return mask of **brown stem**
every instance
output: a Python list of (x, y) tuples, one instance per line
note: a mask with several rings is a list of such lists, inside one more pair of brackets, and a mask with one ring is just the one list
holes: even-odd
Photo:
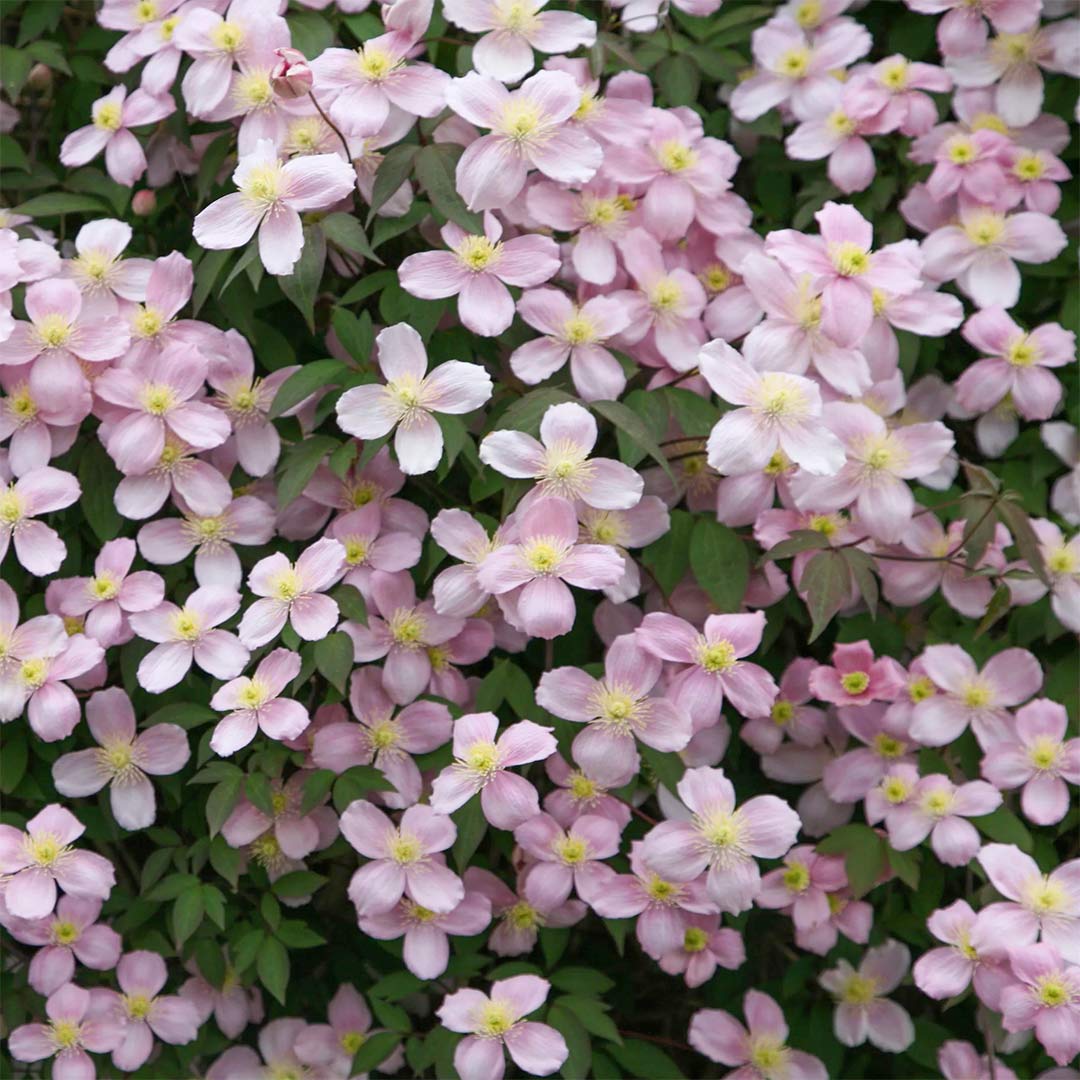
[(634, 1038), (685, 1051), (691, 1051), (691, 1047), (685, 1043), (675, 1040), (660, 1036), (656, 1036), (627, 1029), (619, 1028), (619, 1034), (625, 1037)]

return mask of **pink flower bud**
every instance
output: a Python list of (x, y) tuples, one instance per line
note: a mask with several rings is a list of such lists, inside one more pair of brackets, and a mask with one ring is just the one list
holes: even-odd
[(288, 99), (300, 98), (310, 93), (313, 81), (313, 74), (304, 55), (299, 50), (292, 48), (279, 48), (274, 51), (280, 60), (271, 73), (271, 85), (278, 96)]
[(149, 216), (156, 208), (156, 195), (154, 191), (150, 189), (142, 189), (134, 194), (132, 201), (132, 212), (138, 216)]

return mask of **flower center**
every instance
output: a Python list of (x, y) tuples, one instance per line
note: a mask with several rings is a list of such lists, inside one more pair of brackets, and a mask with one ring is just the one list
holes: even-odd
[(145, 411), (153, 415), (162, 415), (169, 411), (176, 403), (175, 391), (170, 386), (163, 384), (149, 384), (142, 390), (142, 400)]
[(478, 1013), (475, 1030), (475, 1034), (487, 1038), (500, 1038), (512, 1029), (516, 1018), (508, 1005), (499, 1001), (489, 1001), (482, 1006)]
[(269, 699), (270, 693), (269, 688), (252, 678), (237, 694), (238, 705), (246, 709), (256, 709), (263, 705)]
[(784, 417), (799, 417), (805, 414), (806, 408), (805, 396), (795, 383), (782, 373), (768, 372), (763, 375), (757, 391), (754, 411), (770, 420), (777, 420)]
[(34, 690), (39, 689), (46, 681), (49, 666), (47, 660), (40, 658), (31, 658), (22, 662), (20, 669), (20, 678), (27, 689)]
[(157, 17), (158, 11), (157, 4), (152, 0), (139, 0), (134, 7), (133, 14), (136, 22), (143, 24), (152, 21)]
[(24, 515), (24, 507), (22, 498), (12, 488), (5, 491), (0, 491), (0, 524), (11, 526), (20, 521)]
[(91, 284), (104, 282), (114, 261), (111, 257), (100, 251), (91, 251), (78, 256), (73, 262), (72, 267), (78, 275), (88, 280)]
[(909, 684), (908, 691), (910, 700), (914, 703), (918, 703), (934, 695), (935, 691), (934, 685), (929, 678), (924, 676), (914, 680)]
[(593, 802), (600, 793), (597, 783), (579, 772), (575, 772), (571, 778), (568, 790), (575, 801), (584, 803)]
[(143, 339), (152, 338), (159, 334), (165, 323), (165, 318), (159, 311), (150, 307), (140, 306), (132, 319), (132, 329), (135, 336)]
[(54, 313), (45, 316), (36, 326), (36, 333), (42, 345), (46, 348), (58, 348), (64, 346), (71, 337), (72, 329), (68, 321), (61, 315)]
[(523, 550), (525, 561), (528, 567), (538, 575), (550, 575), (554, 573), (562, 562), (565, 552), (554, 541), (542, 539), (533, 539)]
[(213, 44), (219, 50), (232, 53), (238, 49), (244, 40), (244, 32), (241, 26), (233, 22), (223, 21), (211, 30), (210, 37)]
[(862, 457), (865, 468), (871, 473), (883, 471), (894, 471), (900, 463), (902, 455), (898, 447), (892, 441), (890, 435), (871, 437), (865, 444)]
[(553, 846), (553, 851), (565, 865), (576, 866), (586, 862), (588, 858), (588, 846), (585, 840), (574, 836), (568, 836), (555, 842)]
[(280, 163), (274, 162), (253, 167), (244, 178), (240, 186), (240, 191), (252, 202), (268, 206), (276, 202), (280, 196), (282, 188), (282, 175)]
[(519, 0), (511, 0), (510, 3), (500, 3), (497, 8), (496, 19), (502, 28), (512, 33), (524, 33), (534, 28), (538, 21), (533, 5)]
[(763, 471), (766, 475), (773, 476), (780, 475), (789, 469), (791, 465), (790, 461), (782, 450), (778, 450), (770, 458)]
[(1036, 154), (1024, 154), (1017, 159), (1013, 167), (1014, 174), (1021, 180), (1030, 182), (1041, 179), (1045, 170), (1045, 166), (1041, 158)]
[(1007, 351), (1007, 359), (1010, 364), (1019, 367), (1028, 367), (1035, 363), (1038, 357), (1038, 349), (1035, 343), (1025, 336), (1010, 344)]
[(474, 235), (467, 235), (454, 250), (461, 263), (469, 270), (473, 272), (480, 272), (486, 270), (501, 259), (502, 251), (502, 244), (489, 240), (486, 236)]
[(123, 775), (132, 766), (134, 745), (128, 740), (118, 739), (101, 748), (98, 753), (100, 762), (114, 777)]
[(595, 94), (590, 91), (584, 91), (581, 96), (578, 106), (571, 119), (580, 122), (588, 119), (594, 114), (602, 109), (603, 105), (603, 101), (597, 98)]
[(66, 921), (57, 921), (52, 928), (52, 940), (59, 945), (70, 945), (79, 939), (80, 933), (79, 928), (73, 923)]
[(734, 647), (727, 639), (710, 643), (704, 642), (698, 646), (698, 662), (705, 671), (712, 674), (724, 672), (734, 667), (737, 661)]
[(536, 134), (542, 123), (542, 115), (539, 107), (531, 101), (521, 98), (509, 100), (503, 108), (498, 129), (508, 138), (519, 144), (527, 141)]
[(708, 934), (704, 929), (697, 927), (690, 927), (685, 930), (683, 949), (689, 953), (698, 953), (705, 950), (708, 944)]
[(652, 901), (663, 904), (669, 904), (673, 903), (681, 891), (680, 885), (666, 881), (653, 874), (645, 885), (645, 891)]
[(738, 812), (717, 811), (713, 812), (700, 823), (701, 837), (712, 850), (713, 857), (730, 855), (739, 853), (745, 829)]
[(52, 866), (57, 862), (67, 849), (55, 834), (44, 834), (30, 837), (27, 844), (27, 852), (30, 858), (37, 866), (44, 867)]
[(367, 541), (359, 538), (350, 538), (345, 541), (344, 545), (346, 553), (346, 562), (351, 566), (358, 566), (363, 564), (367, 559), (369, 548)]
[(625, 212), (617, 198), (598, 198), (584, 195), (582, 203), (582, 211), (585, 222), (590, 225), (599, 226), (612, 225), (621, 219)]
[(773, 703), (770, 712), (771, 718), (775, 724), (782, 727), (789, 723), (793, 718), (795, 714), (795, 707), (791, 701), (780, 699)]
[(1037, 770), (1048, 771), (1060, 764), (1064, 749), (1061, 743), (1047, 736), (1038, 736), (1028, 749), (1027, 753), (1030, 762)]
[(66, 1020), (54, 1020), (50, 1022), (49, 1037), (59, 1051), (71, 1050), (79, 1046), (81, 1037), (81, 1025), (75, 1022)]
[(504, 917), (518, 930), (532, 930), (540, 923), (539, 913), (529, 904), (523, 900), (513, 905), (506, 913)]
[(990, 45), (991, 52), (999, 59), (1010, 66), (1030, 61), (1034, 36), (1032, 32), (1013, 34), (1000, 34)]
[(826, 118), (826, 129), (836, 137), (847, 138), (855, 134), (857, 124), (842, 110), (836, 109)]
[(952, 792), (939, 788), (930, 792), (923, 798), (922, 803), (924, 812), (933, 817), (940, 818), (948, 815), (954, 803), (954, 796)]
[(399, 735), (396, 725), (391, 721), (387, 720), (380, 723), (369, 730), (369, 740), (373, 749), (377, 751), (392, 749), (398, 741)]
[(839, 274), (846, 277), (858, 276), (866, 272), (869, 268), (870, 262), (869, 253), (853, 242), (845, 241), (834, 246), (831, 255), (834, 266)]
[(351, 1057), (359, 1050), (366, 1040), (366, 1035), (358, 1031), (348, 1031), (342, 1034), (339, 1041), (342, 1048)]
[(1005, 230), (1005, 220), (1004, 215), (988, 210), (984, 210), (972, 217), (964, 226), (965, 233), (976, 246), (990, 246), (1001, 238)]
[(123, 1001), (126, 1012), (131, 1019), (140, 1020), (145, 1018), (151, 1010), (152, 1000), (144, 995), (138, 994), (136, 995), (125, 995)]
[(681, 172), (693, 167), (697, 163), (698, 155), (692, 148), (676, 140), (668, 140), (661, 144), (656, 151), (657, 160), (666, 173), (670, 174)]
[(588, 524), (588, 531), (593, 542), (604, 544), (620, 544), (626, 537), (626, 532), (620, 515), (615, 512), (604, 511), (596, 514)]
[(482, 741), (473, 744), (466, 752), (464, 760), (469, 769), (483, 776), (490, 776), (500, 769), (500, 752), (494, 742)]
[(1040, 914), (1059, 912), (1066, 906), (1068, 896), (1065, 889), (1060, 883), (1052, 881), (1047, 876), (1040, 881), (1035, 881), (1027, 889), (1027, 906), (1033, 911)]
[(369, 44), (358, 50), (357, 66), (361, 74), (367, 79), (374, 82), (380, 82), (405, 62), (401, 59), (395, 59), (389, 52), (376, 46)]
[(423, 850), (419, 839), (411, 834), (403, 833), (396, 836), (389, 844), (389, 855), (392, 860), (402, 865), (409, 865), (417, 862), (423, 857)]
[(290, 568), (277, 576), (273, 582), (272, 589), (274, 597), (283, 602), (291, 602), (303, 593), (303, 587), (298, 574), (295, 570)]
[(426, 628), (426, 622), (423, 616), (412, 609), (397, 609), (391, 618), (389, 625), (390, 632), (395, 644), (406, 648), (417, 647), (422, 641)]
[(874, 737), (872, 745), (876, 753), (881, 757), (888, 759), (893, 759), (902, 756), (906, 749), (906, 745), (899, 740), (884, 733), (879, 733)]
[(111, 601), (119, 595), (120, 585), (116, 578), (107, 572), (98, 575), (90, 580), (89, 591), (94, 598), (99, 601)]
[(908, 81), (908, 64), (905, 59), (899, 58), (888, 63), (880, 72), (879, 79), (882, 84), (890, 89), (895, 91), (904, 89)]
[(866, 691), (870, 683), (870, 677), (868, 673), (861, 671), (854, 671), (846, 674), (841, 677), (840, 681), (843, 688), (848, 694), (855, 695), (859, 695)]
[(273, 832), (268, 832), (263, 836), (256, 839), (250, 846), (251, 857), (260, 865), (267, 869), (271, 869), (283, 865), (285, 860), (279, 844)]
[(888, 776), (882, 781), (880, 788), (884, 797), (890, 804), (899, 805), (906, 801), (912, 789), (911, 785), (900, 776)]
[(274, 91), (271, 85), (268, 71), (252, 72), (239, 76), (234, 87), (233, 96), (238, 105), (246, 111), (249, 111), (266, 106), (274, 100)]
[(728, 289), (732, 283), (732, 276), (726, 268), (717, 262), (706, 267), (699, 277), (708, 292), (712, 295), (720, 294)]
[(1036, 995), (1041, 1005), (1054, 1009), (1072, 1003), (1073, 996), (1069, 986), (1061, 976), (1056, 975), (1046, 975), (1039, 977), (1036, 986)]
[(789, 78), (800, 79), (807, 74), (811, 60), (811, 54), (809, 49), (805, 47), (796, 47), (785, 51), (778, 59), (775, 69), (776, 73)]
[(993, 698), (993, 694), (990, 688), (983, 683), (971, 682), (964, 687), (962, 694), (963, 703), (970, 709), (981, 709), (991, 705)]
[(271, 806), (274, 818), (276, 818), (284, 814), (288, 807), (288, 797), (284, 792), (278, 791), (271, 794)]
[(116, 131), (120, 128), (122, 120), (122, 107), (117, 101), (105, 101), (97, 105), (94, 111), (93, 120), (94, 125), (101, 129), (112, 132)]
[[(1049, 570), (1055, 574), (1074, 574), (1077, 568), (1077, 555), (1067, 547), (1062, 546), (1049, 551), (1046, 556), (1046, 563)], [(3, 520), (3, 511), (0, 509), (0, 520)]]
[(966, 136), (961, 135), (950, 140), (947, 147), (947, 156), (954, 165), (965, 165), (974, 161), (978, 155), (976, 147), (972, 139)]
[(783, 881), (786, 888), (792, 892), (801, 893), (809, 887), (810, 881), (810, 873), (808, 867), (800, 862), (794, 862), (789, 864), (783, 875)]
[(853, 973), (849, 978), (841, 993), (841, 998), (844, 1003), (854, 1005), (868, 1005), (876, 996), (876, 989), (877, 983), (876, 979)]
[(655, 312), (669, 312), (678, 307), (682, 300), (682, 290), (678, 283), (670, 278), (663, 278), (654, 284), (649, 295), (651, 306)]
[(376, 499), (379, 492), (378, 486), (370, 482), (358, 482), (348, 494), (347, 498), (353, 507), (358, 508), (367, 505)]
[(577, 345), (594, 342), (598, 336), (597, 329), (589, 319), (580, 313), (566, 320), (563, 329), (563, 336), (566, 342), (571, 345)]
[(614, 721), (624, 721), (633, 716), (635, 709), (636, 699), (627, 693), (619, 690), (610, 689), (603, 692), (600, 702), (600, 710), (603, 718)]
[(400, 409), (407, 413), (422, 406), (422, 381), (411, 375), (404, 375), (399, 379), (387, 383), (386, 389), (395, 400)]
[(201, 621), (200, 617), (184, 608), (173, 616), (173, 633), (176, 638), (187, 641), (195, 641), (201, 633)]
[(786, 1075), (786, 1065), (790, 1052), (786, 1046), (781, 1040), (768, 1036), (751, 1037), (750, 1046), (750, 1063), (760, 1072), (767, 1075), (771, 1072), (775, 1076), (781, 1076)]
[(179, 23), (180, 19), (180, 15), (173, 15), (161, 21), (159, 28), (159, 33), (162, 40), (167, 42), (171, 41), (176, 27)]
[(804, 0), (795, 9), (794, 17), (798, 25), (804, 29), (814, 29), (821, 20), (822, 10), (820, 0)]

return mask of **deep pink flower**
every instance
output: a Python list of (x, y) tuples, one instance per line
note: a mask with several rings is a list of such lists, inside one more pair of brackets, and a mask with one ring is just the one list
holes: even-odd
[(690, 1022), (688, 1040), (693, 1047), (711, 1060), (736, 1069), (732, 1075), (742, 1080), (767, 1080), (777, 1075), (778, 1067), (793, 1080), (826, 1080), (828, 1073), (819, 1059), (801, 1051), (786, 1047), (789, 1029), (782, 1011), (773, 998), (757, 990), (748, 990), (744, 998), (743, 1008), (748, 1027), (744, 1027), (728, 1012), (715, 1009), (703, 1009), (694, 1013)]
[(530, 1075), (546, 1076), (556, 1072), (568, 1058), (569, 1052), (562, 1034), (548, 1025), (522, 1019), (543, 1006), (550, 989), (548, 981), (534, 975), (521, 975), (493, 982), (489, 996), (477, 990), (466, 988), (446, 996), (436, 1014), (448, 1030), (467, 1033), (467, 1037), (458, 1043), (454, 1056), (454, 1066), (461, 1080), (502, 1080), (505, 1068), (504, 1047), (518, 1067)]
[(52, 912), (56, 904), (57, 887), (72, 897), (103, 900), (107, 898), (115, 882), (114, 870), (109, 860), (93, 852), (75, 850), (70, 846), (85, 832), (85, 827), (67, 810), (56, 804), (50, 804), (28, 821), (25, 833), (10, 825), (0, 824), (0, 873), (8, 876), (4, 897), (6, 907), (13, 916), (28, 919), (42, 918)]
[(620, 826), (609, 818), (596, 815), (583, 815), (565, 831), (548, 813), (538, 813), (518, 825), (514, 832), (515, 839), (526, 855), (535, 860), (526, 871), (524, 879), (524, 893), (528, 901), (542, 910), (555, 908), (566, 902), (574, 888), (583, 900), (596, 893), (589, 886), (605, 875), (602, 861), (617, 854), (620, 846)]
[(857, 1046), (869, 1040), (871, 1044), (888, 1053), (900, 1053), (913, 1043), (916, 1034), (908, 1011), (885, 997), (898, 986), (908, 969), (911, 955), (905, 945), (890, 939), (884, 945), (868, 950), (856, 971), (845, 959), (821, 976), (818, 981), (835, 998), (834, 1033), (844, 1046)]
[(191, 756), (184, 728), (168, 723), (157, 724), (136, 735), (136, 716), (127, 694), (120, 688), (112, 687), (92, 694), (86, 704), (87, 724), (98, 748), (66, 753), (52, 766), (53, 782), (58, 792), (68, 797), (86, 797), (108, 786), (113, 817), (121, 827), (131, 830), (145, 828), (153, 824), (156, 814), (156, 803), (153, 786), (147, 775), (170, 775), (182, 769)]
[(491, 824), (500, 829), (514, 829), (540, 812), (538, 796), (533, 785), (520, 776), (506, 770), (534, 761), (543, 760), (555, 752), (557, 745), (551, 729), (524, 720), (510, 726), (497, 739), (498, 719), (492, 712), (463, 715), (454, 722), (453, 745), (454, 763), (446, 767), (435, 779), (432, 786), (431, 807), (441, 813), (450, 814), (479, 792), (484, 815)]
[(800, 818), (784, 801), (773, 795), (756, 796), (736, 809), (734, 788), (721, 769), (701, 767), (687, 770), (678, 786), (678, 794), (692, 815), (691, 820), (667, 821), (655, 826), (645, 838), (643, 853), (645, 864), (665, 880), (689, 882), (708, 869), (707, 896), (723, 910), (735, 915), (750, 908), (762, 885), (756, 858), (782, 858), (794, 843), (800, 827)]
[(720, 928), (720, 915), (700, 915), (691, 913), (683, 916), (684, 929), (683, 938), (678, 947), (664, 954), (659, 961), (660, 969), (670, 975), (681, 975), (687, 987), (693, 989), (703, 985), (713, 978), (718, 966), (728, 970), (738, 970), (746, 960), (745, 945), (741, 933), (731, 928)]
[(841, 706), (862, 706), (876, 700), (894, 701), (904, 688), (906, 680), (905, 672), (898, 662), (889, 657), (875, 658), (869, 641), (863, 640), (857, 642), (836, 644), (832, 656), (833, 666), (819, 666), (809, 674), (809, 687), (817, 699)]

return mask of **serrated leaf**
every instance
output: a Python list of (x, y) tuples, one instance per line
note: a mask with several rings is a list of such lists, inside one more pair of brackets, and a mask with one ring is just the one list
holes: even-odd
[(850, 574), (846, 561), (838, 550), (821, 551), (810, 559), (803, 571), (800, 587), (806, 594), (806, 601), (813, 623), (809, 639), (810, 643), (820, 636), (831, 620), (848, 599), (850, 592)]
[(420, 150), (413, 163), (415, 174), (436, 210), (470, 234), (483, 235), (483, 221), (482, 216), (469, 210), (457, 190), (455, 175), (457, 160), (460, 156), (460, 149), (452, 144), (441, 144), (431, 143)]
[(699, 584), (721, 612), (736, 612), (740, 610), (750, 577), (750, 558), (746, 543), (734, 530), (709, 517), (702, 517), (695, 523), (690, 539), (690, 566)]
[(875, 564), (873, 558), (867, 553), (856, 548), (850, 547), (839, 549), (851, 575), (869, 611), (872, 619), (876, 617), (879, 594), (878, 583), (873, 571)]

